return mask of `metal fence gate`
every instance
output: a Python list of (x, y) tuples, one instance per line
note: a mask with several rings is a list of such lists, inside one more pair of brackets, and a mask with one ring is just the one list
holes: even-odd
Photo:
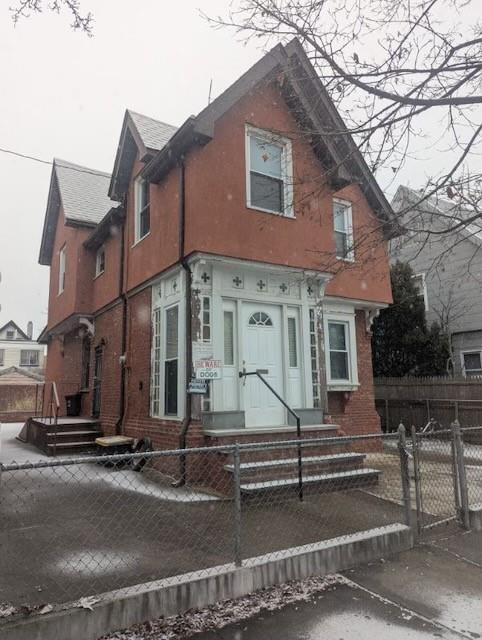
[[(449, 429), (418, 432), (413, 426), (409, 435), (402, 424), (399, 429), (399, 444), (403, 493), (404, 497), (406, 520), (421, 536), (438, 526), (456, 521), (465, 528), (469, 529), (469, 505), (482, 501), (482, 427), (462, 429), (456, 420)], [(477, 444), (470, 444), (473, 439)]]

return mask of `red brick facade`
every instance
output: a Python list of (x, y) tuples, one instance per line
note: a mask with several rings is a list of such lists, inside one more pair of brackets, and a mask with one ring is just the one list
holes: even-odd
[[(183, 156), (185, 167), (185, 256), (196, 252), (335, 274), (325, 292), (332, 297), (381, 307), (391, 301), (387, 247), (379, 222), (359, 185), (354, 183), (336, 192), (336, 196), (352, 202), (354, 234), (360, 260), (344, 269), (334, 257), (332, 201), (336, 190), (324, 177), (325, 171), (306, 136), (296, 134), (298, 126), (275, 81), (270, 80), (241, 98), (218, 119), (213, 138), (206, 144), (191, 147)], [(150, 184), (150, 234), (136, 244), (134, 233), (134, 178), (144, 166), (139, 153), (131, 168), (131, 176), (125, 199), (125, 218), (123, 223), (113, 224), (103, 241), (106, 263), (105, 272), (95, 278), (95, 251), (83, 245), (93, 232), (92, 228), (67, 225), (60, 207), (52, 254), (49, 303), (47, 381), (56, 381), (61, 395), (78, 391), (82, 385), (82, 343), (87, 329), (76, 324), (72, 329), (65, 324), (76, 314), (87, 314), (96, 328), (91, 342), (89, 387), (83, 390), (82, 409), (84, 415), (92, 414), (94, 361), (95, 348), (102, 348), (102, 391), (100, 420), (105, 435), (123, 432), (136, 438), (149, 437), (157, 449), (178, 447), (182, 420), (163, 420), (150, 416), (152, 331), (151, 320), (151, 280), (179, 261), (180, 241), (180, 168), (176, 165), (157, 183)], [(285, 133), (293, 139), (294, 195), (296, 218), (286, 218), (246, 208), (245, 124)], [(370, 336), (367, 332), (364, 311), (356, 310), (356, 325), (359, 389), (347, 392), (329, 392), (329, 409), (334, 422), (346, 433), (365, 433), (379, 430), (379, 421), (374, 404)], [(64, 245), (67, 251), (66, 287), (58, 296), (58, 255)], [(201, 425), (195, 420), (189, 430), (187, 446), (209, 444), (212, 440), (203, 436)], [(123, 330), (125, 334), (125, 354), (122, 342)]]

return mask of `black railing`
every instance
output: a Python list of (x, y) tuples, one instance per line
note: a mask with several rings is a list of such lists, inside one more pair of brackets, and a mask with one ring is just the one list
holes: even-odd
[(240, 378), (256, 375), (281, 403), (291, 415), (292, 415), (296, 422), (298, 444), (297, 448), (298, 466), (298, 493), (300, 501), (303, 501), (303, 486), (302, 463), (301, 431), (301, 423), (299, 415), (292, 409), (280, 395), (268, 382), (263, 376), (263, 374), (267, 374), (269, 370), (262, 369), (258, 369), (254, 371), (248, 372), (244, 369), (238, 373)]

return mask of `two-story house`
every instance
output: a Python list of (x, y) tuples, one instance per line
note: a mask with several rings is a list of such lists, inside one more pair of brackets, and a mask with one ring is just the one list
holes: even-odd
[(25, 332), (13, 321), (11, 320), (0, 328), (0, 371), (14, 367), (14, 368), (35, 373), (43, 373), (45, 347), (33, 339), (33, 330), (32, 323), (29, 321), (27, 332)]
[[(290, 437), (294, 425), (283, 407), (257, 377), (239, 377), (239, 373), (261, 370), (270, 384), (302, 417), (304, 434), (316, 434), (328, 417), (348, 433), (365, 433), (380, 430), (373, 397), (370, 326), (377, 312), (391, 302), (387, 240), (393, 232), (392, 211), (298, 41), (274, 48), (199, 114), (189, 118), (178, 128), (128, 110), (125, 115), (112, 176), (62, 161), (54, 162), (39, 261), (50, 268), (49, 319), (41, 338), (48, 343), (47, 381), (57, 381), (62, 394), (82, 390), (84, 415), (98, 416), (105, 433), (149, 437), (157, 448), (255, 438)], [(203, 394), (193, 394), (192, 380), (209, 381)]]
[(457, 374), (466, 376), (482, 375), (482, 224), (463, 225), (456, 231), (447, 234), (442, 231), (447, 228), (447, 220), (452, 227), (472, 215), (458, 203), (434, 195), (420, 203), (420, 194), (405, 186), (399, 186), (391, 205), (409, 221), (410, 231), (392, 240), (390, 244), (391, 259), (410, 263), (414, 273), (414, 278), (425, 304), (428, 323), (438, 322), (450, 337), (452, 356), (452, 370)]

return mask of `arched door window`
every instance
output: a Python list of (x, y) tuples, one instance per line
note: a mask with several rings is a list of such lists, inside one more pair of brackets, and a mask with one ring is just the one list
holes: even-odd
[(249, 326), (259, 326), (272, 327), (273, 323), (270, 316), (264, 312), (260, 311), (261, 312), (256, 312), (251, 315), (248, 322)]

